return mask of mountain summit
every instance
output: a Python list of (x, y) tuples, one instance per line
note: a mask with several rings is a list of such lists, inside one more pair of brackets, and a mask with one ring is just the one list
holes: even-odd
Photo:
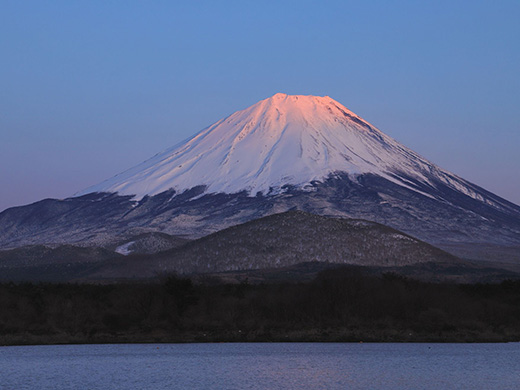
[(261, 191), (264, 195), (280, 193), (286, 185), (305, 188), (315, 181), (322, 181), (332, 174), (343, 172), (352, 177), (362, 174), (372, 173), (415, 191), (421, 191), (404, 176), (410, 176), (425, 184), (432, 185), (431, 176), (448, 184), (457, 186), (470, 195), (475, 193), (464, 184), (458, 183), (460, 179), (440, 169), (386, 135), (330, 97), (291, 95), (279, 93), (231, 115), (206, 128), (187, 140), (172, 147), (135, 167), (120, 174), (100, 184), (84, 190), (81, 194), (96, 192), (116, 192), (123, 195), (135, 195), (139, 199), (146, 195), (155, 195), (173, 188), (177, 193), (203, 184), (206, 193), (236, 193), (246, 190), (252, 197)]

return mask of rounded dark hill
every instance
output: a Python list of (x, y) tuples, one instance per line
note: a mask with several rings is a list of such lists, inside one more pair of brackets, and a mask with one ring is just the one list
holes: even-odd
[(135, 277), (172, 272), (183, 274), (195, 274), (285, 267), (306, 262), (320, 262), (368, 266), (391, 267), (427, 263), (463, 263), (460, 259), (428, 244), (396, 230), (380, 224), (363, 220), (330, 218), (299, 211), (290, 211), (265, 217), (229, 228), (188, 243), (181, 247), (150, 256), (129, 256), (109, 265), (109, 269), (103, 269), (98, 276), (125, 277)]

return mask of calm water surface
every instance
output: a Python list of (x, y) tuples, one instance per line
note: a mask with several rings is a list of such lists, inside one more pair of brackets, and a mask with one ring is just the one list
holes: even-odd
[(300, 343), (224, 344), (145, 344), (0, 347), (0, 389), (20, 390), (25, 389), (157, 389), (402, 389), (520, 389), (520, 343), (498, 344), (344, 344)]

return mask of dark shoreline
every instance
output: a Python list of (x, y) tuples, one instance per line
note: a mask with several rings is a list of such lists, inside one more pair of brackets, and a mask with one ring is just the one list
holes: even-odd
[(19, 346), (60, 345), (89, 345), (112, 344), (195, 344), (204, 343), (208, 344), (223, 343), (354, 343), (437, 343), (441, 344), (450, 343), (466, 344), (471, 343), (518, 343), (520, 339), (503, 337), (503, 335), (484, 336), (476, 335), (465, 335), (461, 337), (454, 335), (438, 336), (418, 335), (418, 337), (408, 337), (404, 335), (390, 335), (382, 339), (371, 337), (351, 337), (347, 335), (334, 337), (321, 337), (311, 334), (304, 334), (296, 336), (260, 336), (231, 337), (227, 336), (221, 337), (204, 337), (200, 335), (187, 335), (183, 338), (163, 336), (111, 336), (87, 339), (79, 337), (51, 335), (39, 336), (33, 335), (8, 337), (0, 336), (0, 347)]

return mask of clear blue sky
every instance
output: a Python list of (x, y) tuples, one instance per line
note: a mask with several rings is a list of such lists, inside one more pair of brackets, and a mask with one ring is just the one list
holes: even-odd
[(278, 92), (331, 96), (391, 136), (437, 164), (516, 203), (520, 204), (520, 1), (167, 1), (0, 1), (0, 210), (50, 197), (63, 198), (125, 170), (221, 118)]

